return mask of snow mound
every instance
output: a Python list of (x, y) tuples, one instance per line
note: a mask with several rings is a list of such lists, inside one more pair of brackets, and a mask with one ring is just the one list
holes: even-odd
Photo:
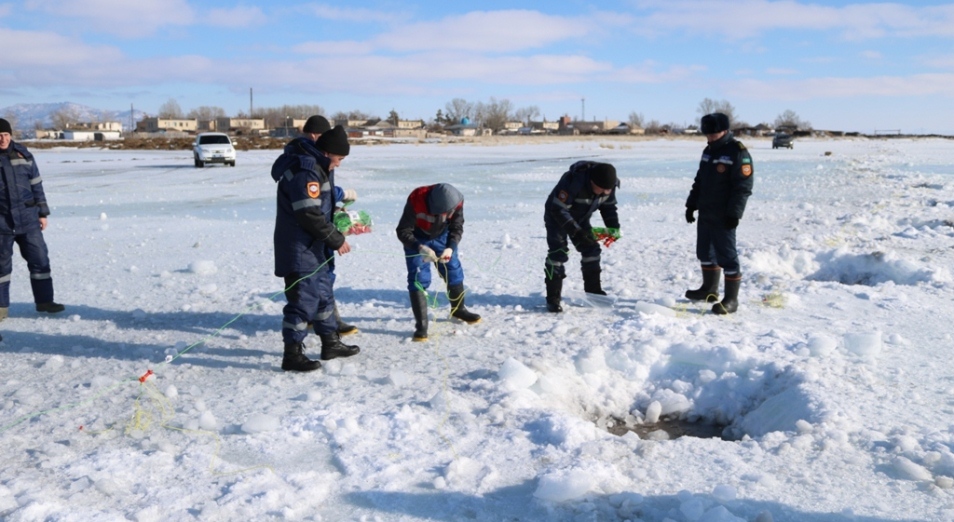
[(949, 279), (946, 274), (941, 271), (920, 266), (916, 263), (900, 258), (897, 254), (891, 253), (875, 252), (867, 254), (854, 254), (841, 250), (819, 254), (817, 258), (820, 268), (807, 279), (813, 280), (838, 282), (843, 284), (873, 286), (891, 281), (899, 285), (914, 285), (925, 282), (940, 282)]

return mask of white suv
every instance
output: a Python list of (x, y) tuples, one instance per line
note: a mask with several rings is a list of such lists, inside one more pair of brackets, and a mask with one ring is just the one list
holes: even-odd
[(200, 168), (209, 163), (222, 163), (234, 167), (236, 160), (236, 153), (228, 134), (211, 132), (198, 134), (193, 147), (195, 167)]

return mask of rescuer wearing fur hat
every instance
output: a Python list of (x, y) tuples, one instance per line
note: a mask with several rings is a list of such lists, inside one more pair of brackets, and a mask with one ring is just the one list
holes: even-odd
[(467, 310), (465, 305), (464, 272), (458, 257), (458, 245), (462, 238), (464, 222), (463, 208), (464, 196), (452, 185), (445, 183), (438, 184), (419, 187), (410, 192), (402, 215), (396, 229), (397, 238), (403, 243), (408, 273), (407, 277), (409, 294), (415, 321), (415, 330), (412, 340), (418, 342), (426, 341), (428, 337), (427, 297), (426, 293), (431, 281), (430, 263), (435, 263), (439, 276), (447, 283), (447, 296), (451, 305), (451, 316), (469, 324), (480, 322), (481, 316)]
[[(743, 215), (747, 200), (752, 193), (754, 178), (754, 168), (751, 156), (745, 146), (734, 138), (727, 115), (720, 113), (704, 115), (701, 121), (701, 132), (706, 135), (708, 144), (703, 152), (698, 170), (686, 203), (685, 219), (690, 224), (696, 221), (694, 213), (698, 209), (696, 255), (701, 263), (703, 282), (700, 288), (686, 292), (685, 297), (694, 301), (714, 301), (713, 313), (722, 315), (736, 312), (738, 308), (738, 296), (741, 280), (741, 271), (736, 245), (736, 229)], [(724, 271), (725, 293), (720, 303), (718, 294), (720, 274)]]
[(620, 225), (617, 210), (616, 189), (620, 186), (615, 167), (611, 164), (591, 161), (579, 161), (571, 165), (551, 192), (546, 202), (544, 219), (547, 234), (548, 252), (545, 266), (546, 299), (548, 311), (555, 313), (562, 312), (561, 297), (563, 280), (566, 276), (565, 265), (569, 258), (568, 238), (578, 252), (582, 255), (581, 266), (585, 293), (606, 295), (601, 286), (601, 268), (600, 263), (601, 247), (593, 233), (590, 219), (595, 211), (599, 210), (605, 226), (618, 232)]

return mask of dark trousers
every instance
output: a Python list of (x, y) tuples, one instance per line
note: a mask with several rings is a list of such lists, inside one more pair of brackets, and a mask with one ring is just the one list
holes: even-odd
[(707, 223), (700, 219), (697, 225), (697, 240), (696, 251), (697, 257), (702, 264), (715, 264), (721, 267), (726, 275), (731, 275), (739, 273), (740, 267), (736, 246), (736, 229), (727, 229), (721, 224)]
[[(430, 265), (417, 250), (404, 249), (408, 275), (407, 273), (408, 291), (428, 290), (432, 279)], [(463, 284), (464, 278), (464, 272), (458, 257), (458, 253), (455, 249), (449, 262), (445, 263), (437, 263), (438, 274), (450, 286)], [(434, 239), (427, 239), (417, 238), (420, 243), (430, 247), (439, 257), (446, 248), (448, 230)]]
[(0, 235), (0, 307), (9, 307), (10, 301), (10, 295), (9, 290), (12, 277), (12, 268), (13, 244), (17, 243), (21, 255), (27, 264), (30, 275), (31, 285), (35, 303), (48, 303), (54, 300), (53, 284), (47, 246), (44, 240), (41, 229), (37, 227), (23, 233), (14, 235)]
[(327, 266), (323, 266), (318, 272), (298, 281), (302, 277), (301, 273), (284, 277), (286, 288), (285, 294), (287, 303), (283, 310), (282, 334), (284, 343), (288, 344), (302, 342), (307, 335), (308, 322), (312, 322), (315, 332), (321, 335), (331, 334), (337, 331), (337, 326), (334, 316), (334, 299), (332, 278)]
[[(545, 265), (545, 272), (549, 278), (558, 278), (562, 279), (566, 277), (565, 264), (569, 258), (569, 248), (567, 235), (561, 227), (546, 225), (548, 253)], [(601, 251), (600, 243), (594, 243), (589, 247), (580, 252), (582, 256), (581, 263), (581, 270), (585, 272), (591, 270), (596, 270), (600, 269)], [(585, 230), (589, 231), (588, 225)]]

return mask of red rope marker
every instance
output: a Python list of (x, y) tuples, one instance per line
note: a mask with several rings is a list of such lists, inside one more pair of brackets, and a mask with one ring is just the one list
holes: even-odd
[(150, 376), (154, 375), (153, 371), (149, 368), (146, 373), (139, 378), (139, 383), (144, 383)]

